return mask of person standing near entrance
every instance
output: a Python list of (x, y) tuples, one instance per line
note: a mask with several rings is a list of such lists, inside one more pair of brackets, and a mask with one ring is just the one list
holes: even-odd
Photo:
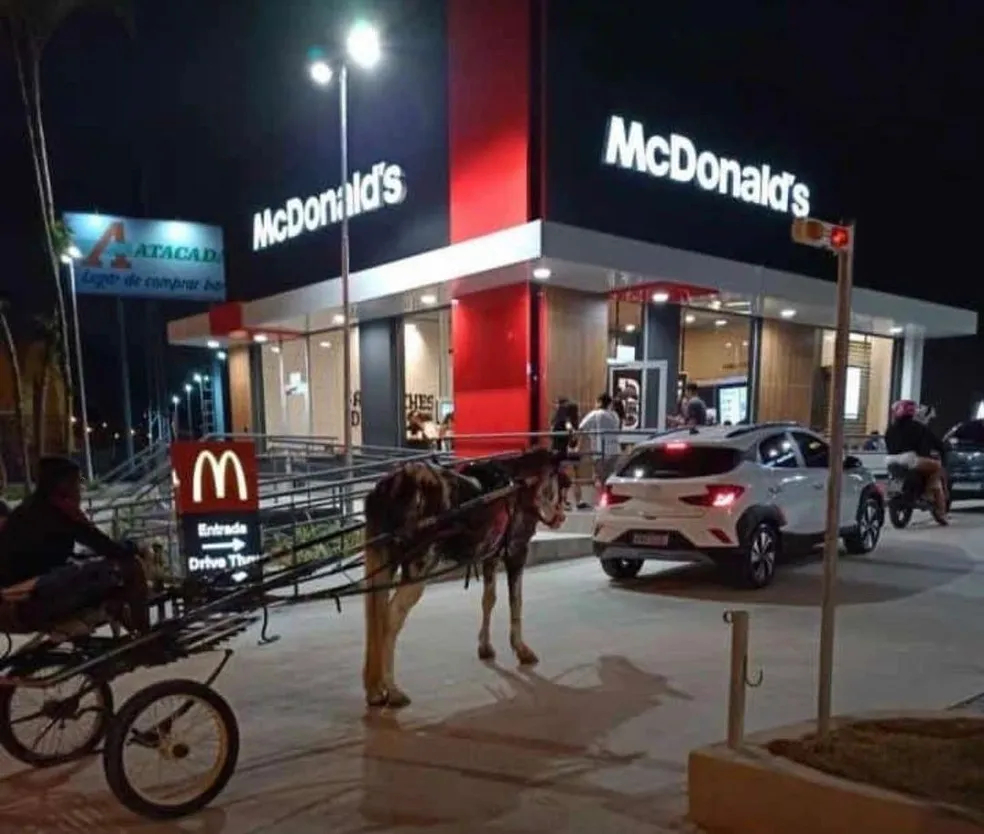
[(686, 398), (683, 408), (683, 418), (685, 426), (704, 426), (707, 422), (707, 406), (698, 394), (698, 386), (694, 383), (688, 383), (685, 389), (685, 394)]
[(621, 423), (616, 413), (612, 410), (613, 398), (606, 392), (598, 396), (596, 407), (584, 417), (578, 428), (584, 442), (582, 448), (586, 447), (590, 449), (594, 465), (594, 477), (596, 486), (601, 486), (607, 478), (611, 468), (619, 454), (619, 440), (618, 435), (621, 428)]
[[(555, 455), (564, 462), (561, 467), (568, 480), (577, 509), (588, 509), (590, 505), (583, 501), (581, 486), (577, 477), (577, 468), (580, 458), (578, 451), (578, 438), (576, 432), (578, 424), (578, 409), (576, 404), (563, 397), (558, 400), (550, 428), (551, 448)], [(567, 496), (568, 489), (561, 489), (561, 499), (568, 510), (572, 509)]]

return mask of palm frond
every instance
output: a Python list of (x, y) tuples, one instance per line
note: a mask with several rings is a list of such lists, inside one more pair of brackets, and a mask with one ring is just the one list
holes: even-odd
[(40, 52), (53, 34), (70, 17), (77, 12), (87, 10), (102, 12), (118, 19), (130, 37), (135, 34), (133, 10), (130, 0), (0, 0), (0, 17), (20, 23), (29, 33), (35, 48)]

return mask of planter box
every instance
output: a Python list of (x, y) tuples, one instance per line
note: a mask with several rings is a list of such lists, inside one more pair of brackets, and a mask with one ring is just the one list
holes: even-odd
[[(832, 776), (769, 753), (764, 746), (773, 740), (801, 738), (815, 731), (812, 721), (750, 736), (742, 748), (731, 750), (724, 743), (691, 751), (688, 767), (688, 785), (691, 820), (713, 834), (984, 834), (984, 820), (972, 812), (945, 806)], [(840, 722), (886, 717), (955, 718), (961, 714), (950, 711), (943, 713), (925, 712), (877, 714), (843, 717)]]

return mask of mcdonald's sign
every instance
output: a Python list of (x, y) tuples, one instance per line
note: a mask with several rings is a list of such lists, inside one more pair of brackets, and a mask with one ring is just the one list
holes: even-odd
[(196, 515), (235, 512), (255, 512), (259, 510), (257, 464), (254, 444), (250, 442), (190, 442), (182, 441), (171, 444), (172, 476), (177, 510), (180, 515)]

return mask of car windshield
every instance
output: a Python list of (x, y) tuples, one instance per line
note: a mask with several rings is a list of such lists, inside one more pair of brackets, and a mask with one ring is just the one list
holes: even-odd
[(665, 443), (639, 450), (627, 459), (617, 472), (618, 477), (637, 479), (662, 479), (707, 477), (725, 473), (737, 467), (742, 459), (741, 451), (728, 447), (713, 445), (693, 445), (686, 443)]

